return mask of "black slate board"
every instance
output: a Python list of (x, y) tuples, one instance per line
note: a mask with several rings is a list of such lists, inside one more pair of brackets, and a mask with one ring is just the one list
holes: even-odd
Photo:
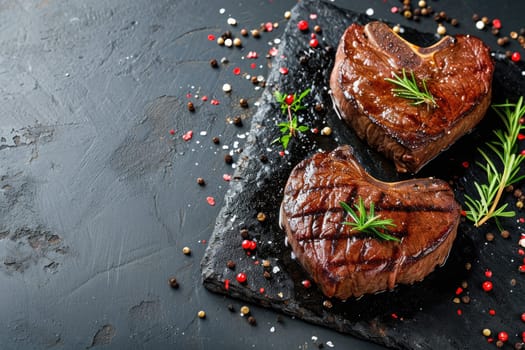
[[(357, 157), (369, 172), (379, 179), (393, 181), (408, 177), (396, 174), (391, 163), (367, 147), (340, 121), (332, 110), (328, 89), (328, 79), (334, 59), (334, 50), (343, 31), (351, 22), (366, 23), (372, 19), (320, 1), (303, 1), (296, 6), (284, 34), (257, 112), (253, 117), (250, 135), (238, 164), (202, 263), (203, 283), (209, 290), (274, 309), (291, 316), (393, 348), (406, 349), (467, 349), (492, 347), (480, 331), (488, 327), (492, 332), (507, 331), (510, 345), (521, 341), (521, 333), (525, 328), (520, 316), (525, 310), (525, 276), (517, 270), (523, 262), (517, 242), (520, 236), (519, 211), (517, 217), (501, 223), (512, 233), (508, 239), (501, 238), (496, 227), (490, 224), (476, 230), (470, 222), (462, 222), (448, 262), (421, 282), (411, 286), (399, 286), (393, 291), (345, 301), (329, 300), (333, 307), (327, 307), (326, 299), (315, 286), (306, 289), (301, 282), (309, 277), (292, 257), (290, 249), (285, 246), (285, 236), (278, 224), (282, 189), (293, 166), (318, 150), (331, 150), (339, 144), (352, 144)], [(473, 194), (473, 181), (483, 181), (483, 172), (474, 164), (481, 159), (474, 145), (481, 145), (492, 136), (491, 130), (500, 126), (494, 113), (490, 111), (475, 131), (466, 136), (424, 168), (418, 177), (433, 176), (447, 180), (453, 185), (458, 201), (462, 202), (465, 193)], [(308, 133), (299, 140), (292, 140), (288, 153), (282, 158), (278, 153), (279, 147), (270, 143), (279, 135), (276, 124), (282, 117), (272, 95), (273, 91), (298, 92), (310, 87), (312, 92), (307, 99), (309, 107), (304, 116), (304, 124), (320, 129), (327, 124), (333, 129), (331, 137)], [(493, 102), (499, 103), (525, 94), (525, 86), (520, 67), (509, 61), (500, 53), (494, 53), (496, 64)], [(311, 26), (318, 23), (323, 31), (318, 36), (321, 46), (313, 50), (308, 47), (309, 33), (299, 33), (295, 24), (301, 19), (309, 19)], [(407, 29), (403, 35), (415, 43), (426, 45), (438, 39), (434, 36)], [(249, 255), (241, 246), (243, 229), (258, 243), (256, 251)], [(495, 289), (488, 294), (480, 286), (486, 279), (493, 282)], [(249, 279), (243, 284), (237, 282), (235, 275), (244, 271)], [(485, 239), (485, 233), (494, 232), (497, 238), (488, 244)], [(469, 297), (469, 302), (453, 303), (454, 297)], [(512, 193), (507, 193), (504, 199), (513, 208)], [(266, 221), (257, 220), (257, 213), (265, 213)], [(228, 259), (236, 263), (235, 270), (227, 267)], [(289, 73), (285, 75), (279, 72), (280, 67), (288, 67)], [(270, 280), (262, 276), (265, 270), (272, 274)], [(263, 267), (262, 260), (270, 261), (271, 267)], [(492, 270), (492, 278), (485, 275), (485, 270)], [(496, 315), (489, 315), (489, 309), (495, 309)], [(310, 19), (310, 14), (316, 14), (318, 19)]]

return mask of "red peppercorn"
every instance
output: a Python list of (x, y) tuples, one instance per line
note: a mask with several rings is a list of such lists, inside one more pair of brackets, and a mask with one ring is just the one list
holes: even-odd
[(511, 60), (514, 62), (517, 62), (521, 60), (521, 56), (519, 52), (513, 52), (511, 56)]
[(524, 323), (525, 321), (525, 311), (523, 314), (522, 312), (521, 319)]
[(509, 341), (508, 340), (508, 333), (504, 331), (502, 331), (498, 333), (498, 340), (502, 341), (503, 342)]
[(492, 277), (492, 271), (487, 269), (485, 272), (485, 277), (490, 278)]
[(313, 39), (311, 39), (309, 43), (310, 47), (315, 48), (319, 45), (319, 43), (317, 39), (315, 38)]
[(175, 130), (174, 129), (170, 129), (169, 133), (171, 134), (169, 135), (174, 135), (175, 134)]
[(496, 29), (501, 29), (501, 21), (498, 19), (493, 19), (492, 22), (492, 27)]
[(254, 241), (250, 241), (249, 248), (249, 249), (253, 251), (254, 250), (256, 249), (257, 245), (258, 244)]
[(300, 31), (304, 31), (308, 30), (309, 26), (308, 22), (305, 20), (300, 20), (297, 25), (297, 26)]
[(294, 101), (294, 95), (292, 94), (288, 94), (290, 95), (287, 95), (285, 99), (285, 103), (288, 105), (291, 105)]
[(482, 285), (482, 289), (486, 292), (488, 292), (492, 290), (493, 288), (493, 283), (490, 281), (484, 281)]
[(455, 294), (458, 295), (462, 293), (463, 292), (463, 288), (459, 287), (456, 289), (456, 290)]
[(310, 288), (311, 286), (311, 282), (308, 280), (304, 280), (301, 282), (304, 288)]
[(243, 240), (241, 246), (242, 244), (242, 248), (246, 250), (250, 249), (251, 243), (251, 241), (249, 240)]
[(240, 283), (245, 283), (247, 280), (247, 275), (245, 273), (241, 272), (236, 275), (236, 280)]
[(288, 74), (288, 70), (289, 72), (288, 68), (284, 67), (281, 67), (279, 70), (280, 73), (284, 75)]
[(489, 315), (493, 316), (496, 315), (496, 311), (494, 309), (490, 309), (489, 311)]

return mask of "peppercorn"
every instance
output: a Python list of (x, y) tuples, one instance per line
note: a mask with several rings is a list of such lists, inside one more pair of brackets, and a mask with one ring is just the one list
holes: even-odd
[(418, 6), (421, 8), (427, 7), (426, 6), (426, 1), (422, 0), (421, 0), (418, 2)]
[(243, 108), (247, 108), (248, 106), (248, 100), (244, 98), (241, 98), (239, 101), (240, 106)]
[(331, 135), (332, 131), (333, 130), (329, 127), (324, 127), (321, 131), (321, 135), (327, 136)]
[(486, 328), (482, 330), (482, 334), (486, 337), (492, 336), (490, 335), (492, 334), (490, 329)]
[(249, 33), (247, 29), (246, 28), (242, 28), (240, 32), (242, 36), (248, 36)]
[(233, 162), (233, 156), (229, 154), (227, 154), (224, 156), (224, 160), (226, 164), (232, 164)]
[(492, 28), (491, 31), (492, 34), (496, 36), (500, 35), (499, 34), (499, 29), (497, 28)]
[(199, 318), (203, 319), (207, 316), (206, 315), (205, 311), (201, 310), (200, 310), (197, 315), (198, 315)]
[(195, 107), (193, 103), (191, 101), (187, 103), (187, 109), (191, 112), (195, 111)]
[(234, 306), (232, 305), (234, 304), (228, 304), (228, 305), (227, 307), (230, 312), (234, 312), (235, 310)]
[(198, 177), (197, 179), (197, 183), (201, 186), (204, 186), (205, 185), (205, 181), (202, 177)]
[(271, 279), (272, 277), (271, 273), (268, 271), (264, 271), (263, 273), (263, 277), (266, 279)]
[(210, 64), (212, 68), (217, 68), (218, 66), (218, 61), (216, 59), (212, 59), (211, 61), (210, 59)]
[(248, 319), (248, 323), (253, 326), (257, 325), (256, 324), (256, 320), (255, 317), (251, 316), (249, 316)]
[(485, 239), (489, 242), (490, 242), (494, 240), (495, 236), (493, 233), (489, 232), (487, 234), (486, 232)]
[(472, 20), (475, 22), (479, 21), (480, 20), (480, 16), (477, 14), (473, 14), (472, 16)]
[(450, 24), (455, 27), (458, 26), (459, 22), (456, 18), (452, 18), (450, 21)]
[(244, 228), (240, 230), (240, 234), (243, 239), (248, 239), (249, 237), (249, 233), (248, 229)]
[(192, 254), (191, 253), (191, 249), (190, 248), (186, 246), (186, 248), (185, 246), (182, 250), (183, 254), (188, 255)]
[(439, 24), (436, 31), (437, 33), (437, 34), (441, 35), (445, 35), (446, 33), (446, 27), (444, 25), (440, 24)]
[(471, 270), (472, 266), (472, 264), (468, 262), (467, 261), (464, 266), (467, 271)]
[(242, 126), (243, 122), (242, 124), (242, 118), (239, 116), (237, 116), (233, 118), (233, 124), (237, 126)]
[(242, 42), (240, 38), (234, 38), (233, 43), (234, 46), (238, 47), (242, 47)]
[(525, 204), (521, 201), (517, 201), (516, 203), (516, 207), (519, 209), (522, 209), (524, 205)]
[(234, 268), (235, 270), (236, 264), (233, 260), (228, 260), (226, 265), (227, 265), (228, 268), (233, 270)]
[(266, 259), (262, 261), (262, 265), (264, 268), (268, 268), (271, 267), (271, 262), (268, 260)]
[(405, 10), (403, 13), (404, 17), (408, 19), (412, 18), (412, 12), (409, 10)]
[(315, 111), (320, 112), (323, 110), (323, 104), (319, 103), (316, 103), (314, 107)]
[(317, 33), (321, 33), (322, 31), (321, 27), (319, 25), (315, 25), (314, 28), (314, 32)]
[(217, 40), (217, 44), (222, 46), (223, 44), (224, 46), (225, 39), (222, 37), (218, 37)]
[(469, 304), (470, 302), (470, 297), (468, 295), (464, 295), (461, 297), (461, 301), (465, 304)]
[(482, 22), (486, 25), (490, 23), (490, 21), (488, 17), (487, 16), (483, 16), (481, 19)]
[(263, 212), (259, 212), (257, 215), (257, 220), (260, 222), (264, 222), (266, 220), (266, 216)]
[(509, 34), (512, 39), (517, 39), (518, 37), (518, 33), (514, 31), (511, 31), (513, 32), (509, 32), (511, 33)]
[(258, 83), (259, 82), (257, 77), (256, 76), (252, 76), (250, 79), (250, 82), (251, 80), (252, 84), (257, 85)]
[(212, 138), (212, 142), (215, 144), (219, 144), (220, 142), (220, 138), (216, 136)]
[(241, 314), (242, 316), (246, 316), (250, 314), (250, 310), (248, 306), (242, 306), (240, 309)]
[(333, 306), (332, 302), (330, 300), (327, 300), (323, 301), (323, 306), (328, 309), (331, 309)]
[(169, 285), (174, 289), (180, 288), (179, 287), (179, 286), (178, 282), (175, 277), (170, 277), (168, 280)]
[(453, 303), (458, 304), (459, 304), (461, 300), (460, 299), (459, 297), (454, 297), (452, 300)]
[(510, 237), (510, 232), (507, 230), (503, 230), (502, 232), (501, 230), (501, 234), (500, 232), (502, 238), (506, 239)]
[(263, 163), (267, 163), (268, 162), (268, 158), (267, 155), (263, 154), (259, 156), (259, 160)]
[(251, 29), (251, 34), (254, 38), (258, 38), (260, 37), (260, 33), (258, 29), (253, 29), (252, 31)]
[(497, 44), (500, 46), (505, 46), (508, 42), (508, 37), (502, 37), (497, 39)]

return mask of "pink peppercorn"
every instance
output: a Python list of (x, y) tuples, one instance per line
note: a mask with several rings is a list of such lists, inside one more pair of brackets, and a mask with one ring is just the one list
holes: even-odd
[(297, 26), (300, 31), (304, 31), (308, 30), (309, 25), (307, 21), (306, 20), (302, 20), (298, 22)]

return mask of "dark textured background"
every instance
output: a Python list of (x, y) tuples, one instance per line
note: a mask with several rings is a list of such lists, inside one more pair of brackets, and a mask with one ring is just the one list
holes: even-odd
[[(260, 93), (245, 77), (232, 74), (233, 67), (240, 67), (243, 73), (267, 76), (269, 63), (263, 56), (287, 22), (282, 17), (297, 1), (97, 1), (0, 1), (0, 323), (1, 349), (80, 349), (94, 347), (121, 349), (204, 349), (219, 348), (308, 349), (329, 341), (339, 349), (378, 349), (374, 345), (288, 317), (279, 318), (275, 312), (250, 305), (258, 326), (253, 327), (237, 314), (242, 302), (211, 293), (202, 286), (199, 265), (228, 187), (221, 175), (234, 173), (231, 165), (224, 164), (223, 155), (242, 146)], [(474, 12), (502, 19), (505, 30), (519, 30), (525, 4), (511, 0), (478, 2), (451, 1), (428, 1), (433, 6), (461, 20), (456, 32), (476, 33), (496, 48), (494, 36), (476, 30), (470, 18)], [(210, 33), (218, 36), (227, 30), (238, 32), (241, 27), (254, 28), (267, 21), (280, 23), (280, 27), (257, 40), (246, 37), (243, 49), (220, 47), (206, 38)], [(360, 11), (373, 7), (375, 16), (431, 32), (436, 26), (430, 18), (417, 25), (389, 12), (398, 1), (333, 1), (337, 5)], [(260, 53), (254, 69), (244, 57), (250, 49)], [(213, 71), (208, 63), (211, 58), (230, 60)], [(171, 275), (178, 278), (181, 288), (173, 291), (166, 282)], [(239, 128), (229, 122), (234, 115), (242, 115), (245, 124)], [(180, 136), (189, 129), (195, 131), (192, 141), (184, 142)], [(218, 107), (199, 99), (204, 95), (220, 100)], [(231, 83), (234, 91), (228, 96), (221, 91), (223, 83)], [(237, 104), (240, 97), (248, 98), (250, 107), (242, 110)], [(240, 23), (234, 29), (226, 23), (229, 15)], [(194, 101), (196, 113), (188, 112), (186, 102)], [(195, 316), (199, 310), (205, 310), (208, 318), (201, 320)], [(199, 188), (195, 178), (203, 177), (208, 185)], [(182, 255), (184, 245), (192, 248), (192, 256)], [(217, 203), (209, 207), (205, 197), (213, 196)], [(221, 145), (211, 143), (212, 136), (220, 136)], [(226, 305), (232, 304), (237, 311), (230, 313)], [(479, 330), (475, 329), (472, 336), (479, 337)]]

